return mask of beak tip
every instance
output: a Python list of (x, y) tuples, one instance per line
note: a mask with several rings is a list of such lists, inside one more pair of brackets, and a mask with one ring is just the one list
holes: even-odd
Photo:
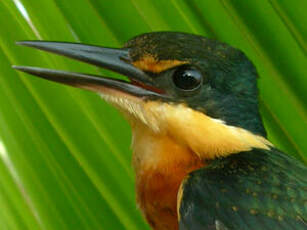
[[(26, 73), (28, 73), (26, 72), (31, 73), (31, 67), (23, 66), (12, 65), (11, 67), (16, 70), (21, 71)], [(32, 69), (35, 70), (34, 66)]]
[(12, 65), (11, 67), (14, 69), (19, 70), (20, 68), (20, 66)]
[(15, 43), (16, 45), (25, 46), (37, 48), (39, 48), (39, 43), (40, 45), (39, 41), (28, 41), (22, 40), (24, 41), (16, 41)]
[(16, 41), (15, 44), (17, 45), (21, 45), (22, 46), (26, 45), (27, 41)]

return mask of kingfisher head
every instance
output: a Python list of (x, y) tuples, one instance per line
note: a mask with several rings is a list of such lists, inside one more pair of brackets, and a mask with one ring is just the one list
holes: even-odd
[(86, 74), (68, 72), (31, 67), (15, 66), (16, 69), (50, 80), (94, 91), (123, 112), (130, 122), (133, 130), (140, 128), (156, 135), (166, 135), (190, 149), (198, 155), (208, 159), (248, 150), (252, 148), (269, 148), (270, 143), (265, 139), (266, 135), (258, 109), (257, 71), (251, 62), (241, 51), (221, 42), (196, 35), (176, 32), (156, 32), (139, 35), (127, 42), (123, 48), (109, 48), (72, 43), (37, 41), (24, 41), (19, 44), (44, 50), (63, 55), (120, 73), (128, 77), (127, 81)]

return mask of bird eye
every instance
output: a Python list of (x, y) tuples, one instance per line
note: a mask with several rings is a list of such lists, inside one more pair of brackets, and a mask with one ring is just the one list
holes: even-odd
[(179, 67), (178, 67), (173, 74), (173, 81), (176, 86), (177, 87), (182, 90), (187, 91), (191, 91), (196, 89), (200, 86), (202, 82), (202, 77), (203, 79), (201, 72), (195, 68), (189, 65), (184, 65)]

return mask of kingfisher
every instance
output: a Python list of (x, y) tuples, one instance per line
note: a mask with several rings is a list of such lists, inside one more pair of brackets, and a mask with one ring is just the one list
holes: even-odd
[(43, 41), (22, 41), (17, 44), (62, 55), (119, 73), (127, 77), (127, 81), (95, 75), (24, 66), (12, 66), (16, 69), (52, 81), (96, 92), (106, 101), (118, 108), (128, 120), (132, 130), (133, 165), (136, 177), (136, 197), (137, 203), (144, 217), (152, 228), (156, 230), (296, 230), (307, 230), (307, 167), (301, 162), (278, 150), (268, 139), (259, 111), (257, 80), (258, 74), (253, 64), (243, 52), (224, 43), (197, 35), (179, 32), (153, 32), (137, 36), (128, 41), (123, 48), (111, 48), (74, 43)]

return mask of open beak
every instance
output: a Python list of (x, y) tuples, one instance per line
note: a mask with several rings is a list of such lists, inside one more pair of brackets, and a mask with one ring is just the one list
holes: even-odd
[(153, 85), (151, 77), (144, 72), (132, 65), (132, 61), (129, 55), (129, 49), (125, 48), (121, 49), (108, 48), (75, 43), (41, 41), (40, 41), (21, 41), (16, 44), (35, 48), (62, 55), (108, 69), (126, 76), (130, 79), (130, 82), (93, 75), (47, 69), (37, 67), (17, 66), (12, 67), (16, 69), (45, 79), (80, 88), (82, 88), (97, 92), (103, 93), (109, 89), (132, 95), (139, 97), (150, 97), (163, 98), (167, 96), (160, 90)]

